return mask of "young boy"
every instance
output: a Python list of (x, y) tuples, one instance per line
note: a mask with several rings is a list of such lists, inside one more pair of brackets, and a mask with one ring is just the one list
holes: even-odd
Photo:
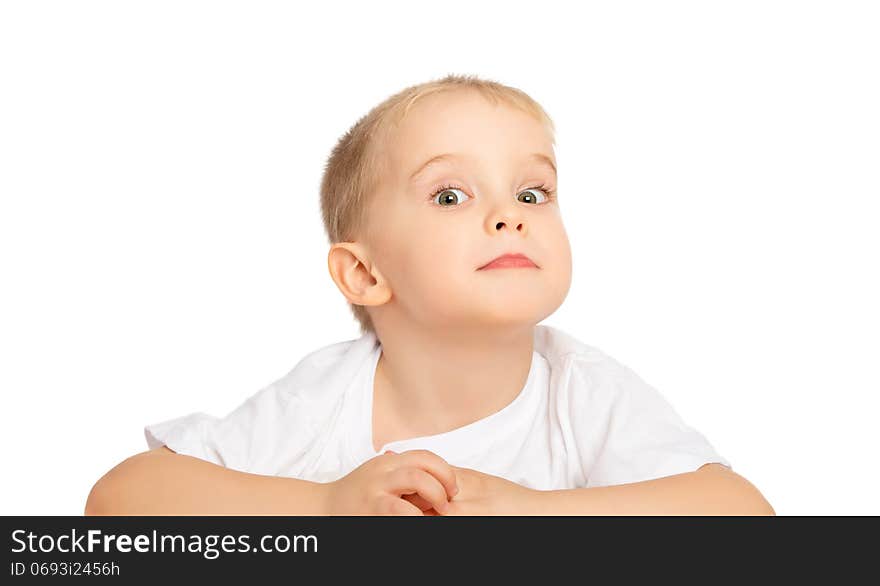
[(560, 307), (571, 285), (571, 253), (558, 201), (553, 123), (541, 107), (522, 91), (474, 76), (451, 76), (405, 89), (374, 108), (341, 138), (329, 158), (321, 188), (322, 213), (330, 245), (327, 268), (360, 324), (361, 337), (323, 347), (304, 357), (287, 375), (253, 395), (223, 419), (198, 412), (145, 427), (149, 450), (125, 460), (96, 482), (87, 503), (86, 514), (752, 514), (774, 514), (756, 488), (736, 473), (699, 432), (686, 425), (659, 393), (623, 364), (556, 328), (537, 324)]

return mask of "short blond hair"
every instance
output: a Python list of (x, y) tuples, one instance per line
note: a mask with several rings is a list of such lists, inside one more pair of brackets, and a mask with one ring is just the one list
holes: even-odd
[[(450, 74), (445, 77), (410, 86), (392, 95), (374, 107), (339, 138), (326, 163), (320, 187), (321, 211), (327, 238), (331, 245), (340, 242), (352, 242), (362, 235), (366, 225), (367, 202), (378, 187), (386, 168), (386, 159), (383, 154), (384, 139), (392, 129), (401, 123), (414, 103), (421, 97), (439, 92), (466, 89), (478, 91), (493, 104), (504, 103), (532, 115), (545, 126), (555, 145), (555, 125), (542, 106), (521, 90), (495, 81), (471, 75)], [(361, 333), (376, 332), (366, 307), (349, 303), (349, 307), (360, 326)]]

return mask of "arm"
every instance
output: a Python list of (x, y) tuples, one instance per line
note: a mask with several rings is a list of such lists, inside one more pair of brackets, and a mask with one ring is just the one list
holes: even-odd
[(172, 451), (164, 446), (132, 456), (116, 466), (99, 479), (90, 492), (85, 508), (86, 515), (325, 515), (326, 485), (298, 479), (245, 473)]
[(537, 490), (519, 484), (510, 480), (471, 469), (455, 467), (459, 491), (453, 498), (446, 514), (457, 515), (713, 515), (775, 515), (775, 511), (752, 484), (731, 470), (719, 464), (709, 463), (696, 471), (632, 483), (599, 487), (553, 490)]
[(610, 486), (543, 491), (536, 491), (533, 495), (532, 514), (547, 515), (775, 515), (775, 511), (769, 503), (749, 481), (721, 464), (712, 463), (704, 465), (696, 471), (639, 482)]

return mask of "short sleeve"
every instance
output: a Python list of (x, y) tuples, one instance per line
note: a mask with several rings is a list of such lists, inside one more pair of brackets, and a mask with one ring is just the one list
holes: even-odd
[(149, 450), (165, 445), (177, 453), (196, 457), (220, 465), (225, 465), (225, 461), (229, 459), (230, 454), (224, 453), (209, 439), (212, 434), (212, 430), (220, 420), (219, 418), (202, 412), (197, 412), (145, 426), (144, 433)]
[(177, 453), (192, 456), (215, 464), (245, 472), (268, 474), (277, 474), (284, 470), (296, 470), (296, 466), (308, 450), (312, 427), (296, 397), (292, 397), (277, 385), (273, 383), (247, 399), (223, 418), (201, 412), (196, 412), (144, 426), (144, 435), (149, 449), (165, 445)]
[(615, 363), (612, 387), (613, 395), (609, 403), (606, 431), (595, 459), (587, 475), (587, 487), (615, 485), (642, 481), (694, 471), (708, 463), (719, 463), (731, 468), (731, 464), (717, 452), (703, 434), (685, 423), (669, 402), (653, 387), (624, 365)]

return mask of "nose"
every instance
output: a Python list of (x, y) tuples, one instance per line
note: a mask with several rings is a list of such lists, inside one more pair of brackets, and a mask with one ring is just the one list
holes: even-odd
[(487, 219), (491, 232), (503, 230), (514, 230), (517, 232), (526, 233), (526, 225), (524, 221), (524, 216), (521, 210), (513, 209), (512, 206), (508, 206), (490, 215)]

